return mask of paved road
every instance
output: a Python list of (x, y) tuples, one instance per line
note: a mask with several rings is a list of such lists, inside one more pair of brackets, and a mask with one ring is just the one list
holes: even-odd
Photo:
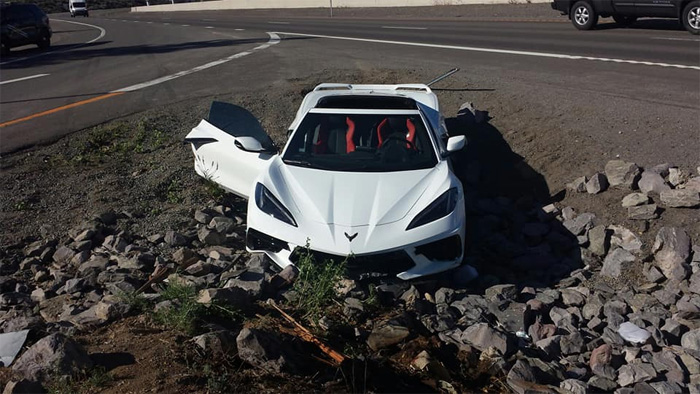
[[(194, 97), (206, 97), (233, 91), (253, 91), (280, 78), (335, 64), (349, 64), (413, 68), (458, 65), (481, 80), (492, 80), (500, 75), (517, 78), (539, 94), (564, 90), (570, 93), (600, 96), (590, 103), (591, 109), (608, 107), (623, 99), (631, 101), (642, 113), (645, 106), (664, 105), (678, 110), (679, 121), (684, 125), (697, 124), (700, 102), (700, 39), (678, 29), (673, 22), (642, 21), (636, 29), (618, 29), (604, 23), (598, 31), (580, 32), (567, 23), (485, 21), (348, 19), (263, 17), (237, 17), (234, 11), (214, 12), (112, 14), (107, 16), (76, 19), (53, 17), (54, 45), (49, 53), (20, 48), (0, 62), (0, 152), (10, 152), (124, 115)], [(275, 39), (267, 32), (278, 32), (283, 42), (273, 46)]]

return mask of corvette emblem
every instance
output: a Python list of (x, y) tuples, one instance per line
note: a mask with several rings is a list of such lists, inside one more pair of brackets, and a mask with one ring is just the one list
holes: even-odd
[(352, 234), (354, 235), (349, 235), (348, 233), (344, 233), (344, 234), (350, 243), (351, 242), (357, 237), (358, 233)]

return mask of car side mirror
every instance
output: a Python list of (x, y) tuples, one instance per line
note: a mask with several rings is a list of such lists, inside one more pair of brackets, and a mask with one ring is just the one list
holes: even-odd
[(449, 138), (447, 142), (447, 145), (446, 149), (448, 153), (450, 153), (458, 151), (464, 148), (466, 144), (466, 137), (462, 135), (458, 136), (454, 136)]
[(261, 143), (256, 138), (249, 136), (239, 136), (235, 138), (235, 146), (240, 149), (247, 152), (260, 153), (275, 153), (277, 152), (276, 148), (267, 148), (263, 147)]

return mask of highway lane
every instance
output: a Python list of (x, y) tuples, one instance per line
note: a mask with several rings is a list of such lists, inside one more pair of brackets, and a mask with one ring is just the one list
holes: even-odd
[[(265, 33), (250, 33), (174, 25), (154, 27), (146, 24), (117, 22), (90, 18), (86, 21), (107, 31), (103, 38), (90, 44), (78, 45), (85, 37), (81, 26), (81, 36), (71, 37), (71, 43), (65, 46), (57, 45), (49, 52), (42, 53), (32, 48), (20, 48), (4, 59), (0, 65), (0, 81), (12, 81), (1, 86), (0, 105), (0, 138), (0, 151), (5, 152), (62, 135), (127, 114), (141, 111), (165, 101), (176, 101), (189, 96), (188, 91), (177, 95), (168, 89), (168, 84), (152, 88), (146, 95), (133, 92), (126, 97), (118, 99), (110, 92), (192, 69), (235, 54), (248, 51), (269, 41), (270, 37)], [(77, 26), (54, 18), (52, 24), (61, 38), (66, 28)], [(61, 110), (14, 124), (7, 123), (55, 110)], [(99, 28), (92, 28), (92, 38), (100, 34)], [(38, 78), (21, 80), (26, 77), (41, 74), (46, 75)], [(66, 108), (84, 101), (86, 106)]]
[[(688, 66), (700, 66), (697, 38), (663, 23), (660, 29), (608, 29), (581, 33), (566, 23), (526, 23), (522, 22), (406, 20), (236, 17), (232, 11), (217, 12), (118, 14), (85, 20), (107, 30), (105, 37), (91, 45), (0, 66), (0, 80), (6, 81), (41, 74), (49, 75), (2, 86), (0, 124), (51, 109), (103, 96), (117, 89), (174, 74), (258, 46), (269, 39), (268, 31), (308, 34), (315, 36), (281, 34), (284, 40), (272, 49), (151, 87), (0, 128), (0, 152), (7, 152), (131, 113), (195, 97), (209, 97), (232, 91), (253, 92), (281, 80), (325, 69), (388, 67), (409, 70), (417, 68), (444, 69), (458, 65), (479, 84), (489, 84), (504, 89), (509, 85), (552, 97), (576, 97), (591, 112), (606, 110), (622, 101), (621, 112), (626, 119), (659, 106), (674, 108), (677, 127), (692, 133), (700, 106), (700, 74), (697, 70), (675, 69), (658, 65), (622, 64), (591, 60), (574, 60), (437, 47), (447, 46), (613, 58)], [(429, 46), (406, 46), (406, 42)]]
[(215, 13), (202, 11), (198, 12), (162, 13), (136, 13), (120, 16), (126, 20), (178, 23), (216, 27), (234, 27), (258, 30), (273, 30), (300, 33), (428, 43), (567, 54), (691, 65), (700, 66), (700, 39), (678, 28), (674, 30), (675, 22), (659, 20), (643, 20), (638, 23), (639, 28), (627, 29), (616, 28), (615, 23), (606, 23), (604, 18), (599, 30), (583, 32), (575, 30), (564, 16), (561, 23), (496, 21), (463, 21), (419, 19), (409, 20), (374, 20), (323, 18), (237, 17), (233, 11), (220, 11)]

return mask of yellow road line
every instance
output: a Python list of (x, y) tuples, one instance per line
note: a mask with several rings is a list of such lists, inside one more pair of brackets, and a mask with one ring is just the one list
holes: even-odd
[(68, 109), (80, 106), (105, 99), (115, 96), (120, 95), (125, 93), (123, 92), (113, 92), (81, 101), (62, 106), (45, 111), (33, 114), (22, 118), (16, 119), (2, 123), (0, 123), (0, 128), (6, 127), (12, 125), (55, 113)]

